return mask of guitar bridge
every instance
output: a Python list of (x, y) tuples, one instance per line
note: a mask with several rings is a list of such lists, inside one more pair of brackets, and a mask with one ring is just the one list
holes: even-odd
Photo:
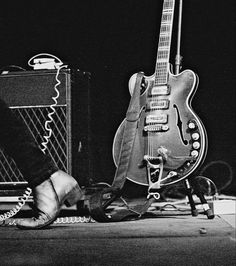
[(155, 124), (157, 125), (148, 125), (144, 126), (144, 131), (147, 132), (164, 132), (169, 130), (169, 126), (167, 125)]

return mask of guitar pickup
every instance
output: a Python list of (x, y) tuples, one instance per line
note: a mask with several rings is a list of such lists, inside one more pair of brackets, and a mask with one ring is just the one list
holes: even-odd
[(151, 96), (167, 95), (171, 94), (170, 93), (170, 89), (169, 86), (165, 85), (166, 86), (154, 86), (151, 91)]
[(148, 109), (151, 110), (165, 110), (169, 108), (169, 100), (167, 99), (163, 99), (159, 100), (153, 100), (149, 101), (148, 105)]
[(162, 114), (158, 115), (147, 115), (146, 118), (146, 124), (157, 123), (162, 124), (166, 124), (168, 121), (168, 116), (165, 114)]

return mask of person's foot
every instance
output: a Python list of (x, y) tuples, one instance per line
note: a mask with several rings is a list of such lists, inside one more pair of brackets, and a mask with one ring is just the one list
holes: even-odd
[(68, 207), (75, 204), (82, 199), (82, 191), (79, 186), (76, 180), (72, 177), (63, 171), (59, 170), (53, 174), (50, 178), (39, 185), (33, 190), (34, 205), (36, 209), (36, 213), (35, 217), (19, 220), (17, 223), (17, 227), (21, 229), (40, 229), (45, 227), (53, 223), (56, 219), (60, 211), (63, 204), (64, 204)]

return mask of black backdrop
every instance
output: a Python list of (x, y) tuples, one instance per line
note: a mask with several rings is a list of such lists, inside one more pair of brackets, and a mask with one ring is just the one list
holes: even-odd
[[(130, 76), (137, 71), (144, 71), (146, 75), (153, 75), (162, 7), (162, 0), (127, 0), (123, 1), (111, 0), (83, 0), (77, 1), (15, 1), (1, 2), (0, 15), (0, 67), (15, 65), (28, 69), (27, 61), (33, 56), (39, 53), (46, 52), (57, 56), (72, 68), (78, 68), (82, 70), (91, 72), (92, 78), (91, 98), (92, 120), (92, 138), (95, 168), (94, 179), (111, 182), (114, 172), (114, 168), (111, 151), (113, 138), (117, 128), (124, 117), (130, 98), (127, 85)], [(200, 84), (193, 101), (193, 107), (205, 125), (208, 133), (209, 141), (209, 149), (205, 164), (219, 160), (228, 163), (235, 171), (235, 107), (235, 49), (235, 0), (220, 1), (210, 0), (185, 0), (183, 8), (183, 19), (181, 53), (183, 57), (183, 69), (191, 69), (199, 75)], [(229, 174), (226, 169), (216, 165), (212, 174), (217, 182), (226, 183)], [(226, 192), (235, 194), (235, 175), (234, 182), (226, 188)], [(173, 64), (176, 46), (173, 42), (171, 59)]]

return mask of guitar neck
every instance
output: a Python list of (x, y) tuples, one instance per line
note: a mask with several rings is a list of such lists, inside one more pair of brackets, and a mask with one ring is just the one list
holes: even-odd
[(155, 71), (155, 85), (162, 85), (167, 83), (168, 73), (168, 68), (170, 53), (171, 40), (173, 23), (174, 14), (175, 0), (164, 0), (163, 7), (159, 38), (157, 55)]

